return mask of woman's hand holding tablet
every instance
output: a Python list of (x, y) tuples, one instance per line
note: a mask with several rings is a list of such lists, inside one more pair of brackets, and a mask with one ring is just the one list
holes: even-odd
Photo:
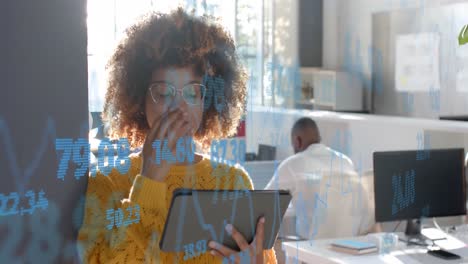
[(257, 223), (256, 233), (253, 241), (249, 244), (241, 233), (239, 232), (230, 224), (226, 225), (226, 230), (232, 237), (236, 242), (241, 251), (236, 251), (230, 248), (220, 244), (214, 241), (210, 241), (208, 245), (212, 249), (211, 254), (222, 258), (226, 258), (232, 260), (235, 264), (246, 263), (256, 263), (258, 264), (263, 263), (263, 250), (264, 232), (264, 228), (265, 218), (261, 217)]
[[(188, 259), (196, 254), (189, 252), (190, 245), (196, 244), (200, 241), (206, 241), (210, 254), (233, 263), (262, 263), (269, 258), (265, 253), (274, 246), (283, 217), (291, 199), (290, 191), (280, 190), (208, 190), (186, 189), (176, 189), (173, 193), (171, 204), (160, 242), (160, 249), (164, 252), (184, 252)], [(219, 191), (223, 193), (222, 198), (214, 199)]]

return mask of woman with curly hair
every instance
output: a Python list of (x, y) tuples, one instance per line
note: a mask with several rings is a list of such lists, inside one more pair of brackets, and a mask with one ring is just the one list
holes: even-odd
[[(103, 119), (110, 125), (111, 137), (128, 139), (132, 148), (142, 148), (141, 152), (131, 156), (128, 172), (122, 173), (115, 169), (106, 174), (99, 171), (89, 177), (84, 222), (79, 233), (79, 242), (84, 263), (219, 263), (227, 259), (240, 263), (245, 255), (250, 263), (276, 263), (274, 250), (263, 250), (263, 233), (265, 218), (258, 219), (255, 239), (250, 245), (232, 225), (225, 226), (227, 231), (237, 243), (241, 251), (236, 251), (212, 241), (208, 244), (209, 249), (205, 253), (192, 256), (182, 253), (165, 253), (158, 249), (160, 235), (164, 226), (174, 189), (181, 188), (221, 190), (226, 189), (253, 189), (251, 179), (240, 167), (218, 164), (213, 168), (209, 157), (196, 153), (189, 159), (170, 161), (163, 159), (155, 162), (155, 142), (164, 142), (164, 148), (175, 154), (179, 138), (192, 138), (203, 148), (207, 148), (211, 140), (229, 137), (235, 133), (240, 119), (245, 109), (247, 77), (237, 58), (233, 40), (219, 25), (209, 22), (207, 18), (190, 15), (179, 9), (167, 14), (151, 13), (127, 30), (127, 36), (118, 46), (108, 65), (109, 77)], [(105, 212), (117, 208), (139, 215), (139, 221), (117, 227), (109, 224), (109, 217)], [(221, 91), (225, 101), (222, 108), (209, 96)], [(206, 84), (209, 79), (223, 80), (222, 90), (213, 91), (215, 86)]]

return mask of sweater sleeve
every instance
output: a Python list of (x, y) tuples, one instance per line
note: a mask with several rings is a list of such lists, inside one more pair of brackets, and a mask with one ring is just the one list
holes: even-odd
[[(98, 173), (95, 177), (90, 177), (87, 190), (84, 221), (78, 236), (83, 263), (160, 263), (160, 255), (158, 246), (160, 229), (162, 231), (161, 223), (163, 223), (167, 213), (166, 198), (166, 183), (157, 182), (139, 175), (135, 177), (128, 197), (119, 196), (114, 190), (118, 189), (112, 179), (112, 175), (106, 176)], [(120, 216), (123, 211), (123, 217)]]
[[(236, 189), (244, 189), (253, 190), (253, 184), (251, 179), (246, 171), (242, 169), (237, 170), (240, 172), (238, 177), (236, 177), (236, 181), (234, 185), (235, 190)], [(264, 250), (264, 263), (269, 264), (276, 264), (277, 262), (276, 255), (274, 250), (273, 248), (268, 250)], [(268, 221), (268, 219), (265, 220)]]

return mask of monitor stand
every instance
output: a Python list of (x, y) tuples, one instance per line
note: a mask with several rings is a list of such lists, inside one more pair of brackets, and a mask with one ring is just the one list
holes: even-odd
[(407, 222), (406, 229), (403, 237), (401, 237), (403, 241), (404, 241), (408, 244), (414, 243), (418, 244), (419, 243), (424, 243), (425, 239), (421, 233), (421, 220), (419, 219), (408, 219)]
[(420, 237), (421, 235), (421, 220), (419, 219), (408, 219), (407, 222), (405, 233), (406, 236), (409, 237)]

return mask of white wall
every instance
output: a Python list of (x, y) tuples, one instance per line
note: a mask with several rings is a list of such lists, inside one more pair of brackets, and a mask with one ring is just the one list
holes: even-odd
[[(356, 69), (358, 72), (363, 73), (366, 79), (371, 79), (371, 74), (370, 59), (368, 55), (368, 49), (372, 43), (372, 13), (390, 11), (411, 8), (432, 8), (442, 5), (463, 2), (468, 2), (465, 0), (324, 0), (324, 9), (323, 67), (332, 70), (344, 70), (344, 60), (345, 48), (349, 46), (354, 58), (358, 54), (363, 65), (362, 69)], [(370, 99), (367, 95), (365, 108), (369, 109), (370, 105)], [(351, 38), (347, 41), (345, 37), (347, 32), (351, 32)], [(368, 89), (371, 87), (364, 87)]]
[[(372, 156), (374, 151), (406, 150), (418, 149), (418, 133), (424, 135), (431, 134), (429, 148), (463, 147), (468, 150), (468, 125), (460, 122), (398, 117), (366, 115), (358, 114), (342, 114), (334, 112), (284, 109), (261, 107), (253, 107), (247, 116), (246, 123), (246, 138), (247, 152), (257, 152), (258, 144), (272, 145), (277, 147), (277, 159), (282, 160), (294, 153), (290, 144), (290, 130), (295, 121), (301, 117), (307, 116), (315, 120), (319, 127), (323, 143), (349, 156), (357, 167), (361, 163), (363, 172), (372, 168)], [(351, 136), (347, 139), (346, 134)]]

